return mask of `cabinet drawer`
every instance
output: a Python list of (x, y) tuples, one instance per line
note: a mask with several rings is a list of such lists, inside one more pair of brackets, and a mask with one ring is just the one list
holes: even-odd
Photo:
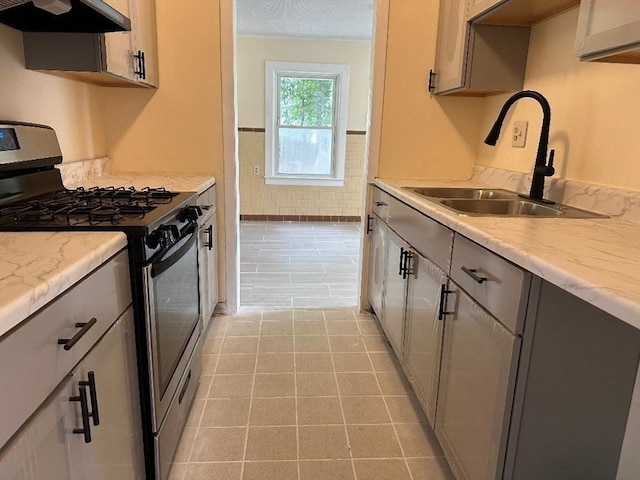
[(199, 195), (197, 202), (197, 205), (201, 207), (203, 214), (199, 219), (199, 224), (203, 225), (206, 221), (216, 210), (216, 197), (215, 184), (209, 188)]
[(374, 190), (373, 199), (373, 212), (380, 217), (383, 221), (387, 222), (389, 221), (391, 196), (387, 193), (380, 189), (376, 187)]
[[(84, 356), (115, 321), (131, 302), (128, 256), (126, 252), (122, 252), (106, 264), (45, 307), (16, 329), (0, 340), (0, 412), (6, 412), (0, 415), (0, 447), (4, 444)], [(63, 345), (58, 343), (58, 339), (71, 339), (81, 330), (75, 323), (88, 323), (94, 317), (96, 321), (69, 350), (65, 350)]]
[(456, 234), (454, 244), (450, 277), (463, 289), (510, 330), (516, 334), (522, 333), (524, 317), (531, 278), (531, 274), (469, 240)]

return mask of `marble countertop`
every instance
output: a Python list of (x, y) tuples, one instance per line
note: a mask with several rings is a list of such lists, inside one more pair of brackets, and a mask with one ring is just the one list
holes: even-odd
[(484, 217), (459, 215), (441, 206), (400, 187), (407, 186), (487, 186), (467, 181), (376, 179), (375, 184), (392, 195), (459, 233), (527, 270), (631, 325), (640, 328), (640, 235), (640, 224), (617, 218), (571, 219), (567, 218), (495, 217)]
[(1, 232), (0, 236), (0, 337), (54, 299), (128, 245), (124, 233), (115, 232)]
[(175, 175), (124, 173), (108, 173), (104, 175), (92, 177), (88, 179), (68, 180), (64, 182), (67, 188), (74, 188), (80, 186), (88, 188), (93, 186), (104, 187), (114, 186), (117, 187), (126, 186), (124, 187), (132, 186), (138, 189), (146, 187), (162, 187), (172, 191), (192, 191), (201, 193), (215, 184), (215, 178), (210, 176)]

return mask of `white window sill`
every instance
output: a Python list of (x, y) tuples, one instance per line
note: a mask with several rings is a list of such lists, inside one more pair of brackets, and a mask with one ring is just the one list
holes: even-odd
[(332, 178), (319, 178), (295, 176), (290, 177), (284, 176), (278, 176), (276, 177), (265, 177), (265, 183), (273, 185), (287, 185), (310, 186), (319, 186), (340, 187), (344, 187), (344, 179)]

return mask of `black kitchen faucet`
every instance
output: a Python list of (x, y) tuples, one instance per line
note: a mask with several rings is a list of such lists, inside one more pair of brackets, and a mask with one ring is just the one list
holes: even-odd
[(524, 90), (515, 94), (508, 99), (503, 106), (493, 126), (485, 139), (484, 143), (488, 145), (495, 146), (500, 134), (501, 127), (507, 112), (512, 105), (518, 100), (522, 98), (531, 98), (537, 101), (542, 107), (543, 115), (542, 126), (538, 146), (530, 191), (529, 195), (524, 197), (534, 200), (546, 203), (553, 203), (555, 202), (543, 199), (544, 183), (545, 177), (551, 176), (556, 172), (553, 166), (554, 156), (554, 150), (550, 150), (549, 161), (547, 165), (547, 150), (548, 146), (551, 114), (549, 103), (543, 95), (538, 92), (530, 90)]

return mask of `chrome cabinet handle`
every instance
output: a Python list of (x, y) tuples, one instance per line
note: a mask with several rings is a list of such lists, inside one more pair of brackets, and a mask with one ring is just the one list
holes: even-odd
[(75, 327), (81, 329), (70, 339), (58, 339), (58, 344), (64, 345), (64, 350), (70, 350), (88, 331), (92, 327), (96, 324), (97, 320), (95, 317), (86, 322), (76, 322)]
[(476, 274), (477, 270), (475, 269), (470, 269), (462, 265), (461, 270), (471, 277), (475, 281), (480, 284), (481, 284), (488, 280), (486, 277), (482, 277)]

